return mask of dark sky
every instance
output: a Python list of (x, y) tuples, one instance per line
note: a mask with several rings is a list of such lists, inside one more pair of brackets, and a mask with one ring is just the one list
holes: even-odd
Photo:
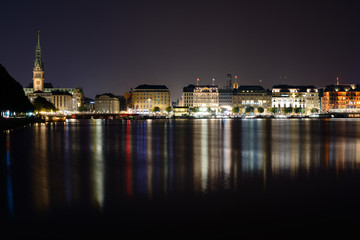
[[(228, 1), (185, 1), (158, 1), (154, 0), (144, 1), (61, 1), (2, 1), (0, 9), (1, 48), (0, 53), (0, 64), (4, 65), (13, 77), (24, 86), (32, 81), (32, 66), (35, 54), (37, 29), (40, 29), (43, 58), (45, 65), (45, 81), (50, 82), (56, 87), (83, 87), (86, 96), (92, 98), (98, 93), (110, 92), (120, 95), (141, 84), (164, 84), (170, 89), (173, 101), (180, 97), (183, 87), (196, 82), (198, 76), (201, 84), (211, 84), (213, 77), (219, 86), (223, 86), (228, 71), (237, 76), (241, 84), (259, 84), (260, 79), (265, 89), (280, 83), (313, 85), (319, 87), (335, 83), (337, 75), (342, 83), (358, 83), (360, 75), (360, 9), (355, 1)], [(280, 80), (280, 76), (286, 76), (287, 80)]]

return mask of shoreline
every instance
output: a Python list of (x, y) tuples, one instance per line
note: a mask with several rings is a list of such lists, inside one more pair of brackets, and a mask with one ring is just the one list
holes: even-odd
[(31, 124), (43, 122), (44, 121), (38, 118), (33, 117), (31, 118), (0, 118), (0, 131), (3, 132), (9, 130), (14, 130), (25, 126)]
[[(192, 116), (183, 117), (179, 116), (175, 117), (156, 117), (140, 116), (133, 118), (93, 118), (94, 119), (115, 120), (149, 120), (147, 119), (154, 120), (162, 120), (166, 119), (170, 120), (183, 119), (195, 120), (196, 119), (221, 119), (238, 120), (242, 120), (247, 119), (245, 120), (258, 119), (285, 119), (283, 120), (290, 119), (288, 120), (295, 119), (330, 119), (334, 118), (353, 119), (360, 118), (360, 117), (350, 116), (342, 114), (337, 114), (329, 116), (288, 116), (284, 117), (274, 116), (256, 116), (252, 117), (246, 116), (219, 117), (190, 117)], [(29, 118), (0, 118), (0, 132), (8, 131), (9, 130), (13, 130), (30, 125), (35, 123), (54, 122), (60, 122), (55, 120), (46, 121), (45, 119), (36, 117)], [(76, 120), (87, 119), (92, 119), (92, 118), (66, 118), (66, 120), (72, 119)]]

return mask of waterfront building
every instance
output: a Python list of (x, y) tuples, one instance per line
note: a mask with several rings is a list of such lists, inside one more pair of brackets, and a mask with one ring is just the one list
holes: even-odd
[(278, 85), (274, 85), (272, 89), (272, 106), (279, 109), (286, 108), (301, 108), (306, 115), (312, 114), (312, 111), (318, 111), (320, 106), (319, 101), (319, 96), (318, 89), (311, 85), (305, 86)]
[(219, 107), (219, 91), (218, 86), (214, 85), (202, 85), (200, 86), (195, 86), (193, 94), (193, 107), (208, 108), (214, 109), (218, 109)]
[(360, 112), (360, 85), (356, 84), (337, 84), (335, 85), (330, 85), (325, 88), (323, 92), (323, 96), (321, 99), (321, 111), (324, 112), (346, 113), (347, 112)]
[(225, 108), (229, 110), (231, 110), (233, 105), (233, 89), (219, 89), (219, 107), (221, 108)]
[[(63, 111), (75, 111), (84, 104), (84, 95), (82, 90), (78, 87), (74, 88), (54, 88), (52, 84), (48, 82), (45, 82), (44, 73), (45, 72), (44, 67), (44, 63), (42, 57), (42, 53), (40, 43), (40, 35), (38, 31), (38, 39), (36, 48), (35, 53), (35, 57), (33, 69), (33, 81), (25, 88), (23, 88), (25, 94), (32, 103), (36, 97), (39, 96), (43, 97), (56, 106), (56, 104), (52, 101), (56, 99), (61, 99), (65, 98), (67, 99), (70, 97), (63, 97), (66, 95), (61, 95), (61, 97), (53, 97), (52, 92), (58, 93), (61, 92), (66, 92), (70, 94), (72, 98), (71, 100), (71, 104), (67, 105), (66, 110)], [(61, 106), (61, 110), (65, 107)]]
[(151, 85), (143, 84), (145, 85), (140, 85), (134, 89), (131, 90), (133, 113), (139, 113), (143, 114), (145, 113), (149, 114), (154, 107), (159, 107), (161, 112), (165, 112), (165, 109), (171, 105), (170, 96), (170, 92), (168, 88), (164, 85)]
[[(53, 87), (52, 83), (48, 82), (44, 82), (44, 90), (40, 92), (49, 92), (51, 93), (53, 91), (66, 91), (73, 95), (75, 93), (80, 90), (81, 92), (81, 89), (77, 87), (73, 88), (63, 88)], [(27, 96), (32, 93), (34, 93), (34, 87), (33, 83), (29, 83), (29, 85), (25, 88), (23, 88), (25, 95)], [(35, 91), (38, 92), (40, 91)]]
[(52, 101), (51, 101), (58, 110), (59, 112), (64, 113), (71, 111), (74, 109), (74, 104), (76, 107), (75, 102), (73, 105), (73, 97), (69, 92), (65, 91), (57, 91), (59, 90), (51, 92), (52, 97)]
[(84, 105), (84, 94), (81, 88), (75, 88), (73, 93), (69, 92), (71, 95), (72, 93), (72, 110), (74, 111), (78, 111), (78, 109)]
[(258, 85), (241, 85), (237, 88), (239, 89), (234, 90), (233, 97), (233, 107), (238, 107), (240, 108), (242, 112), (244, 112), (246, 107), (254, 107), (255, 110), (260, 107), (262, 107), (265, 111), (269, 108), (271, 107), (271, 92)]
[(192, 108), (194, 105), (194, 93), (195, 85), (191, 84), (186, 87), (183, 88), (183, 94), (180, 100), (179, 101), (179, 106), (183, 106)]
[(84, 107), (85, 107), (87, 112), (95, 112), (95, 103), (94, 99), (89, 98), (85, 97), (84, 100)]
[(218, 86), (214, 85), (195, 85), (191, 84), (186, 87), (183, 88), (183, 94), (179, 102), (179, 106), (182, 106), (191, 108), (195, 107), (210, 108), (215, 109), (219, 108), (219, 91)]
[(52, 103), (52, 94), (53, 93), (49, 92), (35, 91), (37, 92), (32, 92), (27, 95), (27, 96), (31, 103), (33, 103), (35, 99), (39, 96), (45, 98), (47, 101)]
[(119, 113), (120, 109), (120, 107), (119, 98), (114, 95), (110, 93), (103, 93), (105, 94), (97, 95), (96, 94), (95, 101), (95, 112), (98, 113)]
[(173, 107), (173, 113), (174, 117), (185, 117), (189, 116), (190, 112), (189, 107), (181, 106), (175, 106), (177, 107)]

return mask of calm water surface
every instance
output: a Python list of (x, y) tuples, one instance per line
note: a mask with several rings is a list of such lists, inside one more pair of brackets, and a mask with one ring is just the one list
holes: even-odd
[(286, 222), (298, 221), (295, 225), (303, 228), (303, 220), (313, 227), (326, 221), (330, 224), (341, 219), (351, 224), (357, 221), (359, 196), (360, 144), (360, 119), (309, 120), (196, 120), (70, 120), (64, 123), (40, 124), (0, 134), (1, 186), (1, 217), (8, 223), (71, 223), (98, 222), (117, 223), (131, 227), (155, 226), (162, 227), (190, 226), (194, 229), (201, 227), (225, 227), (248, 224), (250, 230), (255, 225), (268, 226), (267, 230), (282, 229), (273, 226), (276, 222), (289, 228)]

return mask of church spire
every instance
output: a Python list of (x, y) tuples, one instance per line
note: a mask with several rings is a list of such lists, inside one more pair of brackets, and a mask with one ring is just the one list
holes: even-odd
[(37, 43), (35, 55), (34, 70), (36, 69), (39, 70), (43, 70), (43, 63), (41, 55), (40, 37), (40, 30), (38, 30), (38, 41)]
[(36, 48), (34, 65), (33, 72), (33, 91), (44, 91), (44, 67), (41, 55), (40, 38), (40, 31), (38, 31), (38, 40)]

